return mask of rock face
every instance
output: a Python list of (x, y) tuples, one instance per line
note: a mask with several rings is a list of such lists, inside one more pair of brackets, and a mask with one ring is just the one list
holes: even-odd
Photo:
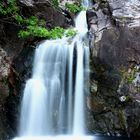
[(18, 0), (21, 2), (21, 6), (23, 7), (22, 13), (23, 12), (25, 16), (29, 17), (30, 15), (34, 15), (40, 19), (45, 19), (46, 21), (46, 26), (49, 28), (56, 27), (54, 26), (68, 27), (69, 25), (70, 19), (68, 19), (65, 15), (65, 13), (62, 14), (62, 13), (63, 12), (58, 9), (54, 7), (53, 7), (52, 3), (48, 0), (42, 0), (38, 1), (34, 0)]
[[(19, 26), (11, 22), (7, 22), (4, 20), (2, 15), (0, 15), (0, 140), (5, 140), (10, 139), (16, 135), (17, 133), (18, 119), (16, 118), (19, 118), (20, 104), (23, 90), (25, 83), (26, 80), (31, 76), (32, 66), (34, 54), (34, 49), (36, 45), (40, 40), (39, 38), (20, 39), (17, 34), (20, 28)], [(55, 26), (68, 27), (71, 19), (68, 19), (63, 13), (59, 8), (59, 10), (55, 9), (49, 1), (39, 1), (19, 0), (18, 3), (22, 10), (22, 14), (27, 17), (32, 16), (37, 16), (37, 17), (42, 19), (43, 18), (46, 22), (46, 26), (47, 28), (51, 28)]]
[[(17, 56), (23, 47), (24, 41), (19, 39), (17, 36), (17, 33), (18, 27), (12, 24), (5, 23), (1, 22), (0, 27), (1, 28), (0, 33), (0, 115), (0, 137), (2, 140), (6, 140), (10, 138), (9, 134), (10, 135), (12, 136), (14, 134), (14, 130), (10, 125), (9, 121), (7, 117), (8, 113), (10, 114), (8, 110), (12, 111), (11, 110), (11, 109), (6, 107), (7, 101), (8, 98), (12, 95), (11, 92), (13, 91), (11, 91), (9, 86), (12, 85), (14, 86), (13, 80), (9, 78), (9, 74), (11, 67), (12, 59)], [(12, 115), (14, 115), (14, 112), (11, 112), (11, 114), (9, 117)], [(13, 104), (16, 102), (11, 100), (11, 101)], [(16, 100), (16, 96), (14, 94), (15, 98)]]
[(140, 1), (136, 0), (132, 1), (122, 0), (96, 0), (95, 5), (94, 3), (93, 8), (87, 11), (87, 19), (89, 28), (90, 44), (92, 56), (91, 59), (91, 95), (87, 99), (87, 105), (89, 114), (87, 118), (87, 126), (90, 134), (92, 132), (113, 135), (140, 135), (140, 119), (139, 115), (140, 111), (140, 51), (140, 17), (139, 10)]
[(140, 10), (139, 5), (140, 7), (140, 1), (138, 0), (129, 0), (131, 1), (125, 0), (108, 0), (108, 3), (110, 7), (110, 9), (112, 13), (112, 17), (116, 22), (117, 24), (130, 27), (140, 26)]

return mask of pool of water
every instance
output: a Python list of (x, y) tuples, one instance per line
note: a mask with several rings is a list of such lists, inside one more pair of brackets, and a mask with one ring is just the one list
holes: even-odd
[(140, 140), (140, 137), (139, 139), (124, 137), (120, 137), (106, 136), (52, 136), (54, 137), (50, 136), (51, 137), (48, 136), (46, 137), (21, 137), (13, 139), (14, 140)]
[(140, 140), (140, 137), (122, 137), (108, 136), (94, 136), (92, 140)]

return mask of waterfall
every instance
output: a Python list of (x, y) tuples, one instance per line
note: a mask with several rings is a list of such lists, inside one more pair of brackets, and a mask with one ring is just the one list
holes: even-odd
[[(66, 83), (65, 85), (66, 79), (66, 69), (68, 53), (68, 46), (67, 41), (58, 39), (59, 40), (50, 41), (46, 41), (38, 46), (36, 50), (35, 57), (33, 72), (33, 75), (31, 79), (27, 81), (25, 89), (23, 98), (21, 114), (20, 136), (31, 136), (38, 135), (55, 134), (55, 132), (59, 133), (60, 130), (65, 122), (64, 114), (67, 112), (65, 112), (66, 100)], [(55, 129), (54, 126), (58, 126)]]
[[(84, 116), (84, 96), (88, 91), (88, 83), (87, 85), (89, 74), (89, 48), (87, 44), (87, 37), (86, 35), (88, 30), (86, 20), (86, 11), (81, 11), (75, 20), (75, 27), (78, 32), (76, 36), (73, 38), (71, 43), (69, 42), (69, 38), (63, 37), (62, 39), (52, 40), (47, 40), (42, 43), (36, 48), (34, 62), (32, 78), (28, 80), (25, 87), (23, 97), (21, 108), (21, 114), (19, 130), (19, 137), (14, 140), (21, 139), (25, 137), (27, 139), (32, 137), (47, 136), (62, 135), (81, 136), (85, 135)], [(89, 2), (86, 0), (82, 3), (87, 7), (89, 6)]]
[(84, 7), (88, 8), (88, 6), (89, 8), (92, 4), (91, 0), (83, 0), (83, 3), (82, 3)]
[[(78, 34), (75, 39), (76, 39), (77, 47), (77, 65), (76, 74), (75, 95), (75, 99), (74, 116), (74, 129), (73, 127), (74, 134), (84, 134), (84, 64), (83, 66), (84, 60), (84, 47), (87, 47), (83, 45), (83, 40), (88, 30), (87, 31), (86, 16), (86, 11), (82, 11), (78, 16), (75, 23), (76, 23), (76, 29), (78, 30)], [(82, 23), (80, 22), (83, 21)], [(80, 118), (79, 116), (80, 113)], [(87, 65), (87, 62), (86, 63)]]

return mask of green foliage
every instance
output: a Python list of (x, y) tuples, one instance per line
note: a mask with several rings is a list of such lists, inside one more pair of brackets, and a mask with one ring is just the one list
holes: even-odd
[(131, 84), (132, 83), (134, 79), (134, 75), (128, 75), (127, 80), (128, 84)]
[(30, 34), (28, 31), (20, 30), (18, 34), (19, 37), (22, 38), (26, 38), (31, 35)]
[(65, 30), (63, 28), (59, 27), (55, 27), (54, 29), (50, 30), (49, 38), (55, 39), (59, 38), (63, 38), (62, 37), (64, 34)]
[(33, 16), (32, 16), (29, 18), (24, 20), (24, 23), (31, 26), (35, 26), (39, 24), (39, 21), (37, 17)]
[[(28, 18), (24, 17), (20, 14), (20, 10), (16, 2), (16, 0), (8, 0), (7, 2), (1, 1), (0, 2), (0, 14), (6, 16), (6, 19), (10, 17), (11, 18), (12, 16), (12, 22), (15, 22), (19, 25), (20, 25), (22, 29), (19, 31), (18, 36), (21, 38), (26, 38), (31, 36), (38, 37), (45, 37), (51, 39), (53, 39), (62, 38), (62, 37), (65, 33), (65, 29), (64, 29), (60, 27), (55, 27), (54, 29), (48, 30), (45, 28), (46, 22), (43, 20), (39, 20), (37, 17), (33, 16), (32, 16)], [(74, 36), (76, 33), (76, 31), (69, 29), (68, 31), (67, 29), (66, 35), (67, 37), (72, 36)], [(59, 6), (59, 4), (58, 0), (54, 0), (52, 1), (54, 6), (57, 7)], [(14, 18), (14, 21), (13, 20)]]
[(19, 31), (18, 36), (22, 38), (26, 38), (30, 36), (41, 37), (48, 37), (49, 35), (49, 31), (45, 28), (37, 26), (28, 26), (26, 30), (20, 30), (20, 33)]
[(0, 1), (0, 13), (4, 15), (12, 14), (16, 14), (19, 10), (19, 8), (16, 3), (16, 0), (8, 0), (7, 2), (5, 1)]
[(67, 3), (66, 2), (65, 6), (69, 11), (70, 12), (75, 14), (85, 9), (80, 5)]
[(77, 31), (73, 29), (68, 29), (66, 32), (66, 37), (68, 37), (75, 36), (77, 33)]
[(49, 31), (45, 28), (37, 26), (36, 27), (32, 26), (28, 26), (26, 31), (22, 30), (20, 31), (18, 35), (20, 36), (18, 37), (25, 38), (29, 36), (42, 37), (46, 37), (50, 39), (53, 39), (62, 38), (64, 34), (65, 30), (64, 29), (60, 27), (56, 27), (53, 29), (52, 29)]
[(58, 8), (59, 6), (59, 1), (57, 0), (52, 0), (52, 3), (55, 8)]

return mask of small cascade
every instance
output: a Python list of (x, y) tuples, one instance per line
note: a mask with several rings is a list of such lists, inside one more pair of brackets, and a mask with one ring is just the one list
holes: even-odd
[[(55, 134), (56, 132), (59, 133), (64, 125), (65, 121), (65, 116), (63, 115), (67, 112), (65, 112), (66, 100), (66, 83), (65, 85), (66, 79), (66, 70), (68, 51), (68, 45), (66, 41), (58, 39), (59, 40), (50, 41), (46, 41), (39, 46), (36, 50), (35, 57), (33, 72), (33, 75), (31, 79), (27, 81), (25, 89), (23, 98), (21, 114), (20, 131), (20, 136), (30, 136), (39, 135), (39, 136), (48, 134), (51, 135)], [(55, 129), (54, 126), (58, 126)], [(26, 118), (25, 116), (26, 113)]]
[[(75, 20), (76, 30), (78, 31), (77, 35), (73, 38), (71, 43), (68, 42), (69, 38), (64, 37), (61, 39), (53, 40), (49, 40), (45, 41), (39, 45), (36, 49), (34, 61), (33, 72), (32, 77), (26, 83), (22, 103), (20, 123), (19, 130), (19, 138), (14, 140), (23, 139), (31, 139), (31, 137), (42, 137), (41, 139), (43, 140), (43, 137), (46, 137), (58, 135), (83, 136), (85, 135), (84, 116), (84, 95), (90, 91), (88, 91), (89, 69), (89, 48), (87, 44), (87, 37), (86, 35), (88, 30), (86, 20), (86, 11), (81, 11)], [(88, 8), (88, 1), (84, 0), (83, 4)]]
[[(78, 16), (75, 23), (76, 23), (76, 28), (78, 31), (78, 33), (76, 37), (75, 38), (76, 43), (77, 47), (77, 66), (76, 73), (75, 90), (75, 98), (74, 115), (74, 124), (73, 133), (79, 135), (83, 135), (84, 133), (84, 48), (87, 47), (83, 45), (83, 40), (85, 39), (87, 31), (86, 16), (86, 11), (82, 11)], [(81, 24), (81, 21), (85, 21), (83, 22)], [(87, 61), (86, 64), (88, 63)], [(80, 118), (79, 116), (80, 113)]]
[(84, 7), (89, 8), (91, 5), (92, 7), (92, 3), (91, 0), (83, 0), (83, 3), (82, 3)]

